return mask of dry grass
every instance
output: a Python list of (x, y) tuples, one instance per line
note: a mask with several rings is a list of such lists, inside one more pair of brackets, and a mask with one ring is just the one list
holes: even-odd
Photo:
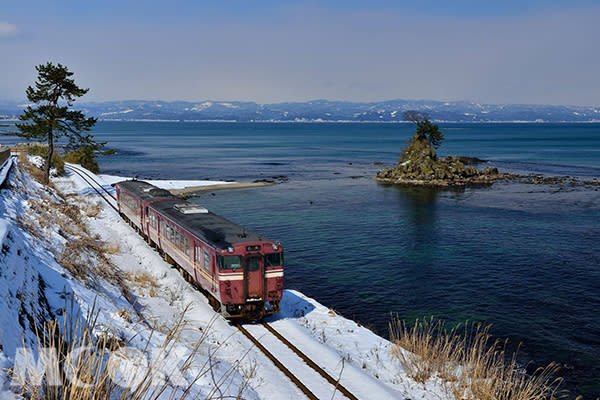
[[(202, 379), (212, 378), (212, 388), (209, 393), (203, 393), (203, 398), (210, 399), (224, 398), (241, 399), (246, 386), (242, 385), (237, 392), (237, 396), (223, 396), (223, 392), (228, 389), (229, 377), (241, 366), (235, 365), (217, 379), (214, 368), (217, 363), (213, 358), (215, 350), (209, 351), (209, 357), (203, 356), (200, 350), (205, 341), (208, 329), (190, 349), (188, 355), (181, 359), (181, 353), (176, 349), (185, 330), (184, 313), (177, 323), (165, 336), (160, 346), (152, 351), (152, 359), (148, 361), (146, 353), (150, 351), (148, 347), (141, 349), (125, 347), (126, 343), (104, 334), (94, 335), (95, 320), (93, 312), (88, 318), (69, 317), (65, 315), (62, 324), (55, 320), (47, 323), (37, 332), (38, 344), (38, 353), (44, 348), (55, 349), (56, 358), (39, 358), (46, 371), (56, 371), (57, 373), (44, 379), (35, 376), (18, 374), (13, 370), (13, 383), (17, 384), (19, 396), (24, 399), (37, 400), (124, 400), (185, 399), (191, 397), (194, 385)], [(27, 359), (27, 368), (35, 368), (34, 360)], [(154, 336), (153, 330), (149, 334), (148, 341)]]
[(90, 218), (97, 218), (103, 209), (101, 204), (98, 202), (82, 196), (78, 194), (68, 194), (66, 198), (69, 198), (71, 204), (76, 204), (80, 209), (82, 214)]
[(100, 213), (102, 210), (102, 206), (97, 203), (93, 203), (87, 202), (86, 201), (85, 208), (83, 208), (83, 211), (87, 217), (92, 218), (97, 218)]
[(158, 285), (156, 278), (146, 272), (140, 272), (134, 273), (131, 272), (124, 274), (125, 281), (126, 280), (135, 284), (139, 287), (148, 290), (149, 297), (156, 297), (157, 293)]
[(431, 378), (440, 379), (446, 389), (455, 399), (466, 400), (548, 400), (562, 398), (564, 393), (558, 390), (562, 379), (554, 377), (560, 368), (554, 363), (537, 370), (532, 374), (527, 374), (517, 362), (515, 354), (508, 358), (506, 352), (506, 342), (492, 341), (488, 326), (466, 323), (462, 328), (458, 327), (450, 330), (445, 329), (445, 323), (431, 319), (427, 321), (417, 321), (412, 327), (408, 327), (405, 322), (395, 321), (390, 325), (391, 339), (395, 345), (392, 350), (393, 356), (399, 360), (407, 375), (417, 382), (424, 383)]
[(128, 309), (122, 308), (124, 309), (119, 310), (118, 315), (126, 321), (130, 323), (134, 322), (133, 321), (130, 310)]
[(103, 245), (103, 251), (105, 254), (116, 255), (121, 253), (121, 250), (119, 244), (114, 242), (109, 242), (111, 243), (104, 242)]
[(24, 168), (24, 170), (32, 176), (36, 181), (40, 183), (48, 186), (53, 187), (52, 182), (46, 182), (46, 179), (44, 171), (33, 164), (29, 160), (27, 152), (19, 152), (18, 161), (20, 166)]
[(89, 284), (94, 281), (94, 277), (100, 277), (110, 282), (116, 283), (120, 283), (120, 274), (118, 270), (105, 255), (110, 254), (116, 254), (120, 251), (118, 245), (108, 245), (97, 238), (89, 236), (86, 231), (78, 236), (68, 241), (64, 246), (62, 251), (57, 260), (61, 265), (71, 272), (71, 274), (82, 282)]
[(118, 270), (106, 256), (120, 253), (119, 244), (103, 242), (98, 235), (93, 235), (89, 232), (83, 219), (84, 215), (96, 213), (97, 204), (78, 198), (70, 198), (68, 202), (57, 198), (48, 198), (30, 198), (28, 202), (30, 215), (19, 218), (19, 225), (41, 240), (48, 241), (51, 231), (55, 230), (66, 239), (64, 247), (57, 251), (54, 247), (50, 248), (59, 263), (69, 270), (74, 277), (89, 286), (93, 285), (97, 277), (103, 278), (110, 282), (119, 283), (120, 279)]

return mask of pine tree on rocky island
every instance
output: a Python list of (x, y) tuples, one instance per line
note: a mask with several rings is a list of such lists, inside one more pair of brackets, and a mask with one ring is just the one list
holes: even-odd
[(416, 125), (415, 139), (426, 139), (432, 147), (436, 149), (439, 148), (444, 137), (443, 133), (440, 131), (438, 125), (433, 124), (429, 119), (429, 114), (427, 113), (411, 110), (403, 112), (403, 120), (411, 122)]
[(406, 111), (403, 115), (404, 120), (414, 123), (416, 127), (415, 134), (409, 140), (407, 145), (401, 152), (398, 164), (388, 168), (384, 168), (378, 172), (376, 179), (381, 182), (403, 185), (444, 187), (453, 186), (463, 186), (472, 184), (485, 185), (490, 184), (500, 177), (497, 168), (484, 168), (481, 172), (474, 167), (465, 165), (483, 161), (476, 158), (457, 156), (449, 156), (439, 159), (435, 150), (440, 146), (444, 136), (439, 127), (431, 122), (427, 113), (415, 111)]
[(23, 114), (18, 119), (25, 122), (16, 124), (19, 131), (17, 135), (24, 138), (47, 142), (48, 146), (44, 169), (45, 179), (48, 183), (52, 159), (55, 151), (56, 141), (64, 136), (68, 139), (70, 148), (91, 148), (97, 150), (105, 144), (94, 141), (93, 136), (88, 133), (98, 120), (92, 117), (86, 117), (83, 112), (71, 109), (74, 101), (87, 93), (90, 89), (83, 89), (76, 85), (72, 78), (73, 72), (69, 71), (67, 67), (60, 64), (55, 65), (50, 62), (35, 67), (38, 72), (38, 76), (34, 87), (30, 86), (26, 89), (26, 98), (36, 106), (28, 105)]

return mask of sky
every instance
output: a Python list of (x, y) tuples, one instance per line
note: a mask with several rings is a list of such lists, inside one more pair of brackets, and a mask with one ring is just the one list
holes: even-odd
[(149, 1), (14, 1), (0, 0), (0, 100), (23, 101), (26, 87), (36, 80), (35, 65), (50, 61), (67, 65), (80, 85), (91, 89), (83, 101), (101, 101), (137, 99), (175, 101), (229, 100), (268, 103), (321, 99), (353, 101), (378, 101), (394, 99), (463, 100), (495, 104), (555, 104), (600, 106), (600, 23), (600, 2), (588, 0), (505, 0), (501, 1), (469, 0), (433, 0), (411, 1), (395, 0), (293, 1), (201, 0)]

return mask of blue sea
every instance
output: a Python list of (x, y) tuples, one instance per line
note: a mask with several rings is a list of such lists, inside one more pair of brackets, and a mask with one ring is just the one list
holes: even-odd
[[(249, 181), (279, 177), (277, 186), (207, 193), (192, 199), (213, 211), (280, 242), (286, 250), (286, 287), (296, 289), (385, 336), (392, 314), (406, 320), (434, 316), (453, 324), (468, 320), (492, 325), (492, 333), (499, 338), (508, 338), (514, 349), (521, 343), (519, 359), (537, 368), (555, 360), (562, 365), (561, 373), (573, 398), (579, 393), (592, 400), (600, 396), (600, 195), (599, 187), (532, 185), (500, 181), (491, 187), (450, 190), (412, 189), (381, 185), (372, 179), (380, 168), (393, 165), (415, 128), (406, 124), (339, 123), (208, 123), (100, 122), (92, 132), (118, 154), (99, 158), (103, 172), (143, 178), (226, 179)], [(503, 171), (523, 174), (568, 175), (584, 180), (600, 177), (600, 124), (441, 124), (446, 139), (437, 153), (480, 157)]]

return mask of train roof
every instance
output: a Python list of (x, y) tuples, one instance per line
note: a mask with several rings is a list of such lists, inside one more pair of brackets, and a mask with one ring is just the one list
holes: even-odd
[(159, 188), (149, 183), (143, 181), (133, 180), (128, 180), (126, 181), (119, 182), (115, 184), (123, 188), (128, 192), (132, 194), (141, 200), (145, 202), (155, 200), (175, 197), (172, 193), (164, 189)]
[(167, 217), (200, 239), (218, 248), (225, 249), (230, 246), (237, 243), (246, 242), (269, 241), (267, 238), (245, 228), (209, 211), (202, 207), (183, 200), (163, 200), (151, 204), (150, 208), (154, 209)]

